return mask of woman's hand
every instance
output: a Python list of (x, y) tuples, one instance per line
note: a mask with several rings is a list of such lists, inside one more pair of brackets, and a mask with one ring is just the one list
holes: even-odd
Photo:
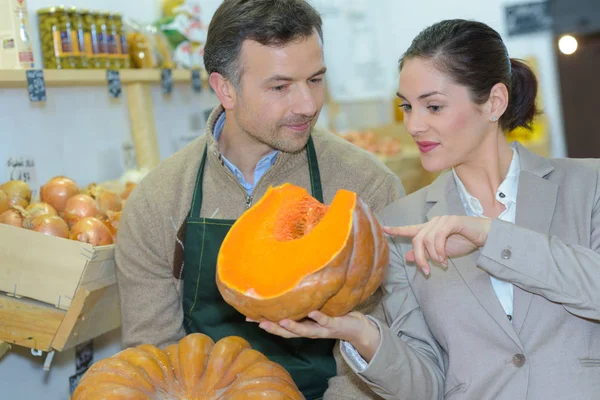
[(427, 276), (430, 272), (428, 259), (447, 266), (447, 258), (466, 255), (484, 245), (493, 220), (485, 218), (462, 216), (442, 216), (432, 218), (429, 222), (418, 225), (399, 227), (383, 227), (384, 231), (391, 236), (400, 236), (412, 238), (413, 249), (405, 254), (406, 261), (415, 262)]
[(346, 341), (353, 345), (368, 363), (374, 355), (379, 345), (380, 339), (380, 335), (378, 327), (361, 313), (355, 311), (343, 316), (337, 317), (330, 317), (318, 311), (313, 311), (307, 316), (310, 318), (299, 322), (285, 319), (278, 323), (264, 320), (259, 323), (259, 327), (272, 334), (287, 338), (294, 338), (303, 337), (315, 339), (337, 339)]

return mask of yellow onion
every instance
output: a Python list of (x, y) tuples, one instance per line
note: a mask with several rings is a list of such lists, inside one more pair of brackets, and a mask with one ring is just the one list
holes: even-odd
[(63, 219), (56, 215), (49, 215), (39, 215), (35, 217), (26, 218), (23, 224), (23, 227), (47, 235), (64, 238), (69, 238), (69, 228), (67, 224)]
[(9, 209), (10, 206), (9, 201), (8, 195), (2, 190), (0, 188), (0, 214), (1, 214)]
[(100, 214), (95, 201), (92, 197), (84, 194), (78, 194), (68, 199), (63, 214), (63, 218), (68, 224), (71, 227), (76, 224), (78, 220), (88, 217), (95, 217)]
[(79, 193), (79, 189), (76, 183), (72, 180), (63, 176), (56, 176), (51, 179), (44, 185), (40, 189), (40, 200), (49, 204), (59, 213), (63, 212), (69, 199), (73, 196)]
[(133, 190), (136, 186), (136, 183), (129, 181), (127, 182), (126, 182), (124, 191), (121, 194), (121, 198), (124, 200), (126, 200), (129, 196)]
[(36, 203), (31, 203), (26, 209), (29, 218), (34, 218), (41, 215), (50, 215), (57, 216), (58, 212), (49, 204), (44, 202), (40, 202)]
[(23, 223), (26, 217), (27, 213), (22, 207), (18, 206), (11, 206), (9, 209), (0, 214), (0, 223), (9, 225), (21, 228), (23, 227)]
[(5, 192), (8, 197), (10, 206), (19, 206), (24, 208), (28, 206), (31, 200), (32, 192), (29, 186), (26, 182), (18, 180), (12, 180), (3, 184), (0, 188)]
[(106, 216), (108, 211), (116, 212), (122, 210), (122, 202), (120, 196), (115, 192), (98, 185), (92, 183), (82, 192), (96, 200), (97, 205), (100, 215)]
[(98, 246), (109, 245), (113, 243), (113, 236), (109, 229), (100, 219), (92, 217), (88, 217), (81, 219), (71, 228), (70, 239), (79, 241), (84, 243), (88, 243), (94, 246)]

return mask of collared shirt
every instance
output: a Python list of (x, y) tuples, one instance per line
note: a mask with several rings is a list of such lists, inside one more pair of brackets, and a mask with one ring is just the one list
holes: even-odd
[[(505, 206), (505, 210), (499, 215), (498, 219), (515, 224), (516, 206), (520, 168), (520, 159), (517, 151), (513, 146), (513, 157), (507, 175), (496, 192), (496, 199)], [(453, 168), (453, 174), (461, 200), (467, 216), (484, 217), (483, 208), (479, 200), (470, 194), (456, 173)], [(507, 315), (512, 317), (513, 313), (513, 285), (508, 282), (500, 280), (490, 275), (491, 282), (496, 295)], [(350, 343), (341, 340), (341, 349), (349, 358), (356, 370), (360, 372), (364, 371), (369, 365)]]
[[(254, 175), (254, 182), (247, 182), (242, 172), (232, 163), (221, 154), (220, 157), (224, 164), (233, 174), (241, 185), (246, 191), (249, 196), (251, 195), (256, 185), (260, 179), (275, 163), (278, 151), (274, 150), (259, 160), (255, 168)], [(216, 141), (218, 141), (223, 129), (225, 122), (226, 114), (222, 113), (217, 120), (213, 130), (213, 134)]]
[[(505, 209), (498, 217), (498, 219), (514, 224), (516, 215), (516, 206), (520, 168), (520, 159), (517, 151), (513, 147), (513, 157), (507, 174), (505, 178), (498, 188), (495, 195), (497, 201), (504, 205)], [(463, 206), (467, 215), (477, 217), (485, 217), (483, 214), (483, 209), (479, 200), (470, 194), (456, 173), (453, 168), (453, 174)], [(496, 295), (502, 306), (506, 314), (512, 318), (513, 314), (513, 285), (508, 282), (500, 280), (490, 275), (491, 282)]]

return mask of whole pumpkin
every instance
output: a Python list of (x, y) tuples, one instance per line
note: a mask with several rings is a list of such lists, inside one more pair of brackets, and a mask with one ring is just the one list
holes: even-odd
[(314, 199), (305, 189), (288, 183), (277, 187), (270, 187), (261, 200), (243, 214), (234, 224), (224, 239), (218, 255), (216, 277), (217, 286), (225, 301), (245, 316), (257, 321), (263, 319), (278, 321), (286, 318), (297, 320), (304, 318), (314, 309), (331, 316), (345, 315), (374, 293), (381, 283), (389, 260), (389, 248), (381, 226), (367, 205), (353, 192), (346, 190), (338, 190), (331, 204), (327, 206)]
[(186, 336), (176, 344), (166, 347), (164, 351), (154, 346), (146, 344), (124, 350), (111, 357), (99, 361), (92, 365), (82, 378), (73, 395), (72, 400), (241, 400), (262, 399), (289, 400), (304, 399), (289, 374), (280, 365), (270, 361), (261, 353), (252, 349), (247, 341), (239, 337), (232, 336), (221, 339), (215, 344), (211, 338), (203, 334), (195, 333)]

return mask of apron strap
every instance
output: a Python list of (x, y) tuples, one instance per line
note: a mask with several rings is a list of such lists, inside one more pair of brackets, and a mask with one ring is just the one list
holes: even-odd
[(193, 195), (190, 213), (191, 218), (200, 218), (200, 214), (202, 205), (202, 197), (203, 175), (205, 167), (206, 160), (207, 154), (207, 144), (205, 146), (199, 169), (197, 176), (196, 183)]
[(319, 202), (324, 203), (322, 186), (321, 185), (321, 181), (318, 163), (315, 149), (312, 137), (312, 134), (309, 138), (307, 145), (307, 154), (309, 167), (309, 171), (311, 184), (311, 188), (312, 196), (318, 200)]

